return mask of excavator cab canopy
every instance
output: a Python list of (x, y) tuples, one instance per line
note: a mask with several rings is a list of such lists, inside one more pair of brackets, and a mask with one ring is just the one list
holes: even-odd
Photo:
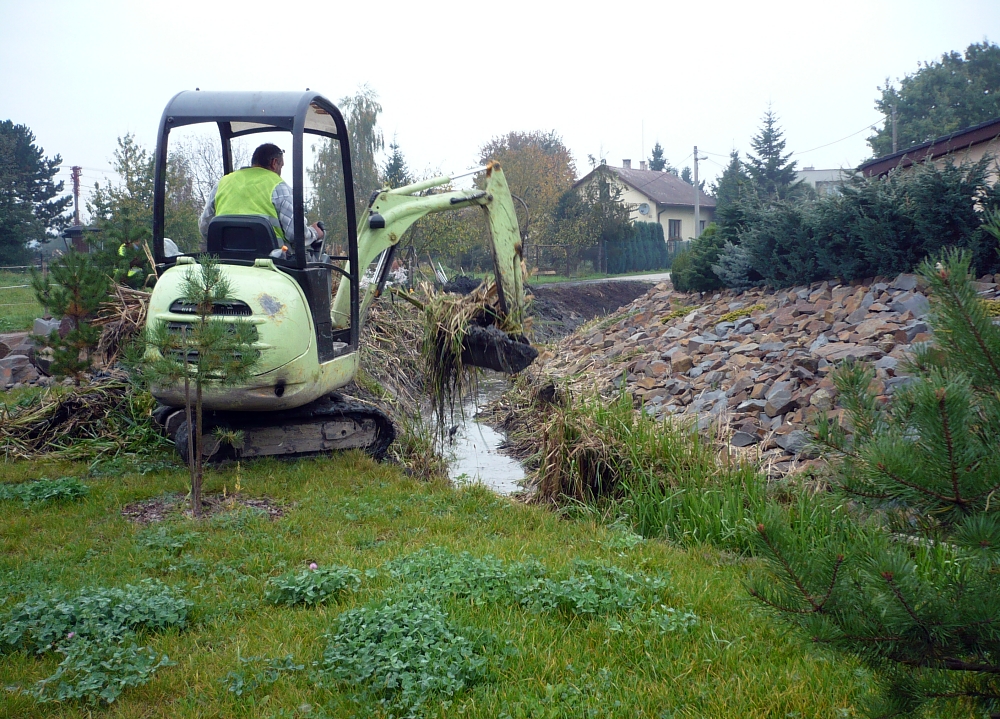
[[(252, 265), (257, 259), (270, 258), (278, 268), (293, 276), (305, 292), (316, 320), (329, 325), (330, 271), (340, 272), (349, 282), (351, 291), (350, 339), (346, 338), (352, 348), (357, 346), (359, 287), (358, 247), (349, 137), (342, 114), (332, 102), (315, 92), (181, 91), (168, 102), (160, 121), (154, 164), (153, 252), (159, 273), (174, 265), (178, 255), (167, 256), (164, 249), (164, 237), (168, 149), (171, 132), (182, 127), (205, 123), (218, 126), (224, 175), (233, 172), (233, 139), (258, 133), (289, 132), (292, 140), (292, 186), (294, 221), (294, 242), (288, 244), (291, 251), (286, 259), (268, 257), (272, 239), (266, 221), (247, 216), (235, 216), (221, 224), (242, 239), (238, 251), (219, 253), (224, 263)], [(306, 134), (332, 139), (339, 142), (346, 218), (347, 255), (310, 261), (305, 248), (304, 138)], [(209, 230), (209, 250), (215, 233)], [(220, 231), (216, 218), (214, 231)]]

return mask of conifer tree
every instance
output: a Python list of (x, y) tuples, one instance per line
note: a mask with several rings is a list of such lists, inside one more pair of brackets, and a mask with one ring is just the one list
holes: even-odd
[(94, 351), (100, 339), (101, 329), (92, 324), (102, 303), (107, 299), (110, 286), (109, 278), (99, 269), (88, 255), (72, 251), (52, 263), (46, 276), (33, 270), (31, 283), (38, 300), (52, 316), (68, 320), (70, 326), (65, 336), (60, 336), (60, 330), (53, 330), (48, 337), (40, 338), (42, 345), (53, 350), (53, 360), (50, 370), (55, 376), (72, 377), (78, 387), (85, 373), (90, 369)]
[(733, 150), (730, 155), (730, 161), (712, 189), (716, 202), (715, 219), (720, 237), (725, 241), (734, 244), (740, 244), (740, 234), (744, 229), (752, 213), (752, 208), (758, 204), (756, 186), (747, 172), (738, 152)]
[(409, 184), (413, 181), (408, 169), (403, 155), (398, 144), (394, 138), (392, 143), (389, 146), (391, 153), (384, 166), (382, 172), (382, 179), (384, 184), (391, 188), (395, 188), (402, 187)]
[(652, 149), (649, 161), (649, 169), (653, 171), (662, 172), (675, 172), (669, 162), (664, 156), (664, 151), (658, 140)]
[(183, 383), (185, 399), (187, 455), (191, 479), (191, 503), (193, 516), (198, 517), (201, 511), (202, 463), (206, 438), (200, 430), (203, 426), (203, 395), (206, 388), (237, 385), (249, 379), (258, 361), (259, 352), (254, 346), (257, 336), (256, 326), (244, 320), (213, 318), (216, 304), (232, 299), (231, 288), (221, 265), (213, 257), (202, 257), (201, 264), (190, 267), (181, 286), (182, 299), (194, 307), (196, 320), (180, 330), (161, 320), (147, 332), (146, 340), (149, 350), (140, 368), (146, 383), (156, 386), (165, 386)]
[(790, 161), (792, 153), (784, 154), (786, 144), (781, 130), (777, 124), (777, 118), (769, 106), (765, 114), (758, 134), (752, 138), (751, 142), (755, 155), (750, 155), (746, 167), (747, 171), (764, 194), (773, 198), (783, 199), (789, 196), (792, 188), (801, 183), (796, 183), (795, 161)]
[(898, 390), (887, 407), (878, 400), (873, 370), (861, 365), (844, 366), (834, 374), (848, 422), (820, 421), (816, 437), (831, 455), (839, 521), (818, 530), (807, 520), (772, 510), (757, 526), (757, 545), (770, 570), (749, 583), (751, 593), (799, 627), (814, 641), (853, 654), (875, 670), (880, 692), (869, 709), (874, 716), (915, 716), (923, 709), (936, 709), (934, 716), (971, 708), (1000, 717), (1000, 510), (996, 496), (1000, 487), (1000, 328), (995, 326), (969, 275), (969, 254), (952, 251), (939, 264), (923, 263), (920, 272), (929, 284), (935, 345), (918, 347), (911, 369), (914, 382)]

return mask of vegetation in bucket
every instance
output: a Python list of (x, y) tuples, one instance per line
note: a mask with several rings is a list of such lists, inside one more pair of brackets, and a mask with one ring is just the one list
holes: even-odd
[(538, 355), (523, 336), (530, 328), (530, 317), (522, 325), (501, 310), (496, 283), (488, 283), (465, 296), (429, 293), (430, 298), (424, 305), (425, 321), (422, 348), (426, 391), (431, 396), (440, 434), (446, 432), (446, 416), (452, 416), (456, 405), (461, 406), (463, 396), (474, 388), (475, 375), (471, 368), (481, 366), (513, 374), (523, 369)]

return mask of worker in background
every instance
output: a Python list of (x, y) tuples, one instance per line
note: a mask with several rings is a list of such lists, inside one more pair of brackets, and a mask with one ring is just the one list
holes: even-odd
[[(200, 220), (199, 228), (203, 237), (207, 239), (209, 224), (213, 217), (225, 215), (256, 215), (268, 217), (280, 242), (289, 248), (295, 243), (292, 188), (279, 177), (284, 164), (282, 149), (273, 144), (267, 143), (257, 147), (253, 154), (250, 166), (225, 175), (218, 183), (208, 199)], [(318, 222), (306, 228), (305, 246), (315, 251), (321, 251), (324, 232)]]
[(137, 282), (141, 281), (144, 274), (143, 264), (145, 259), (142, 253), (139, 240), (134, 240), (131, 242), (126, 242), (121, 244), (118, 249), (118, 255), (122, 258), (128, 260), (127, 283), (131, 286), (137, 286)]

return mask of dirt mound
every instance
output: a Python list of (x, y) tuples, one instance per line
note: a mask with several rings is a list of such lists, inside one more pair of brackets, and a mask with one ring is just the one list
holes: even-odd
[(534, 298), (529, 309), (534, 318), (534, 341), (538, 343), (550, 342), (571, 333), (584, 323), (596, 317), (609, 314), (630, 303), (650, 289), (651, 283), (632, 281), (612, 281), (586, 284), (532, 286), (527, 289)]

